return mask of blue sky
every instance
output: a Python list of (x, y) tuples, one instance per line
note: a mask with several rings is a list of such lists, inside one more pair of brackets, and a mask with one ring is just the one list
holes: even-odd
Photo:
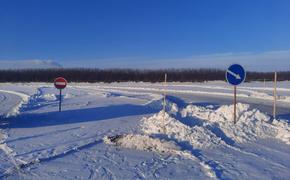
[(98, 67), (105, 68), (109, 67), (152, 68), (185, 67), (218, 67), (222, 68), (232, 63), (240, 63), (251, 69), (261, 70), (257, 65), (262, 64), (262, 70), (286, 70), (290, 70), (290, 0), (284, 0), (160, 0), (24, 0), (2, 0), (0, 4), (0, 66), (2, 61), (41, 60), (51, 60), (61, 64), (66, 67)]

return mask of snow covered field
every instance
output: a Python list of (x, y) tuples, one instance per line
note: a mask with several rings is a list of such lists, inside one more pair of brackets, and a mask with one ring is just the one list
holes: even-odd
[(278, 112), (277, 119), (272, 119), (272, 83), (253, 82), (244, 84), (238, 88), (238, 122), (234, 125), (232, 113), (233, 109), (232, 102), (233, 88), (224, 82), (217, 81), (204, 83), (169, 83), (167, 87), (166, 113), (162, 113), (162, 84), (140, 83), (114, 83), (110, 84), (98, 83), (93, 84), (85, 83), (71, 83), (63, 92), (63, 112), (58, 113), (58, 92), (51, 84), (41, 83), (28, 83), (18, 84), (4, 83), (0, 84), (0, 178), (7, 179), (264, 179), (290, 179), (290, 82), (278, 82)]

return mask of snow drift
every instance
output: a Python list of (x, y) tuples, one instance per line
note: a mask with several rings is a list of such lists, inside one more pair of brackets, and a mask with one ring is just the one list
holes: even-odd
[[(128, 148), (165, 153), (171, 153), (181, 149), (186, 150), (192, 149), (213, 148), (217, 146), (231, 146), (238, 143), (243, 143), (265, 138), (277, 138), (290, 145), (290, 128), (286, 121), (280, 120), (271, 120), (270, 116), (255, 109), (250, 109), (249, 104), (237, 104), (237, 123), (234, 125), (233, 118), (233, 105), (226, 105), (215, 108), (212, 106), (201, 106), (189, 105), (185, 108), (178, 111), (177, 116), (175, 111), (179, 109), (173, 103), (169, 107), (174, 107), (171, 115), (162, 111), (148, 118), (143, 118), (140, 124), (140, 128), (143, 135), (122, 135), (118, 137), (118, 141), (112, 144), (126, 148)], [(188, 144), (192, 148), (183, 149), (183, 144)], [(108, 143), (113, 141), (106, 139), (105, 142)]]
[(150, 151), (166, 153), (172, 153), (180, 150), (180, 148), (172, 141), (166, 141), (155, 138), (150, 137), (147, 135), (131, 134), (127, 134), (129, 135), (119, 135), (108, 137), (107, 135), (104, 139), (104, 142), (108, 144), (112, 144), (124, 147), (124, 148), (128, 148), (133, 149)]
[(146, 134), (152, 135), (154, 136), (158, 136), (162, 135), (170, 139), (172, 139), (178, 142), (187, 142), (192, 146), (196, 148), (203, 148), (208, 147), (222, 143), (223, 143), (220, 138), (216, 137), (212, 132), (205, 128), (197, 126), (191, 127), (184, 124), (180, 121), (172, 117), (167, 113), (159, 112), (161, 113), (156, 114), (151, 117), (147, 118), (143, 118), (140, 126), (142, 131)]
[(237, 103), (237, 122), (235, 125), (233, 122), (233, 105), (225, 105), (215, 109), (211, 106), (205, 107), (190, 105), (181, 111), (182, 117), (194, 117), (191, 120), (197, 119), (202, 120), (202, 126), (209, 129), (220, 129), (223, 134), (234, 141), (240, 143), (248, 141), (253, 141), (259, 138), (277, 138), (283, 141), (288, 144), (290, 144), (290, 136), (289, 125), (283, 120), (275, 120), (271, 121), (271, 117), (257, 109), (250, 109), (250, 106), (247, 104)]

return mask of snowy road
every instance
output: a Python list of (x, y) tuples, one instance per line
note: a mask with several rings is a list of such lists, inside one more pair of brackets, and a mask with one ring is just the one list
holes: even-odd
[[(0, 128), (1, 146), (0, 155), (0, 177), (7, 179), (176, 179), (282, 179), (290, 176), (290, 144), (290, 128), (284, 124), (269, 124), (265, 119), (272, 113), (271, 98), (271, 88), (265, 89), (261, 83), (250, 83), (239, 91), (239, 102), (250, 104), (250, 108), (244, 104), (238, 105), (241, 111), (240, 122), (235, 126), (231, 123), (230, 112), (231, 106), (220, 106), (232, 104), (232, 88), (220, 82), (191, 84), (173, 83), (168, 85), (167, 110), (170, 114), (165, 118), (158, 113), (162, 107), (162, 85), (158, 84), (136, 83), (96, 84), (72, 84), (64, 91), (63, 112), (58, 113), (58, 92), (51, 85), (42, 83), (22, 84), (5, 84), (0, 86), (1, 123)], [(284, 83), (279, 92), (278, 117), (284, 119), (289, 120), (290, 107), (288, 83)], [(116, 142), (112, 145), (104, 143), (103, 137), (115, 137)], [(263, 112), (258, 112), (255, 107)]]
[(10, 113), (12, 109), (20, 103), (22, 99), (20, 98), (22, 97), (17, 96), (17, 95), (5, 92), (1, 92), (0, 90), (0, 105), (1, 107), (0, 112), (0, 116), (5, 116)]

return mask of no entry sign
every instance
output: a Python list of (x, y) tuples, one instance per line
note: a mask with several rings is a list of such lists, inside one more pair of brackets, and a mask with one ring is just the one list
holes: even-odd
[(67, 82), (65, 78), (61, 77), (59, 77), (54, 80), (54, 84), (55, 88), (59, 89), (63, 89), (67, 86)]
[(67, 86), (67, 82), (65, 78), (61, 77), (59, 77), (54, 80), (54, 84), (55, 88), (59, 89), (59, 112), (61, 112), (62, 95), (62, 89), (63, 89)]

